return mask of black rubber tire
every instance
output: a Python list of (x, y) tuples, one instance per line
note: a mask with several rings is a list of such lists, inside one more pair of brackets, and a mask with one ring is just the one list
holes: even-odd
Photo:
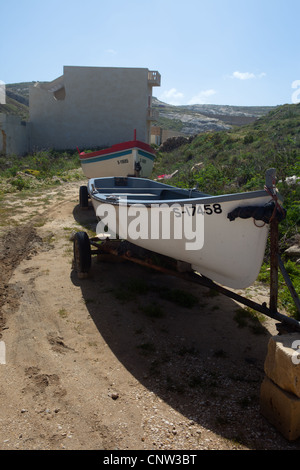
[(86, 232), (77, 232), (75, 235), (73, 244), (74, 262), (76, 271), (80, 273), (88, 273), (91, 267), (91, 248), (89, 238)]
[(85, 208), (89, 207), (88, 206), (88, 200), (89, 198), (87, 188), (86, 186), (80, 186), (79, 191), (79, 201), (80, 207)]

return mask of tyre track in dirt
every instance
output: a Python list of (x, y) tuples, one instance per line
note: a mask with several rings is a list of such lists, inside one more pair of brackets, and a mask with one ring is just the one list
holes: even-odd
[[(76, 190), (71, 197), (30, 218), (30, 225), (7, 231), (3, 239), (4, 262), (9, 268), (3, 281), (6, 292), (1, 306), (4, 320), (2, 331), (7, 351), (7, 364), (0, 370), (2, 379), (0, 386), (2, 402), (1, 415), (0, 448), (51, 449), (117, 449), (124, 436), (132, 433), (122, 432), (127, 423), (114, 424), (107, 401), (114, 402), (113, 383), (93, 364), (99, 362), (98, 347), (99, 332), (94, 326), (85, 308), (80, 289), (70, 280), (71, 266), (71, 253), (68, 228), (74, 226), (73, 210), (76, 205)], [(105, 354), (104, 362), (110, 362), (106, 344), (104, 344)], [(98, 382), (106, 388), (99, 395)], [(113, 368), (114, 359), (113, 354), (109, 368)], [(17, 245), (19, 236), (23, 243)], [(16, 250), (11, 249), (12, 245), (17, 246)], [(133, 425), (133, 433), (137, 431)], [(77, 185), (70, 186), (77, 189)]]

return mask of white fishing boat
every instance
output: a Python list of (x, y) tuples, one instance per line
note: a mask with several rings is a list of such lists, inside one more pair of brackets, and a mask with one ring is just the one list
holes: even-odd
[(125, 142), (114, 145), (108, 148), (93, 152), (83, 152), (79, 153), (80, 162), (84, 173), (87, 178), (93, 178), (115, 176), (138, 176), (144, 178), (150, 177), (152, 171), (155, 157), (155, 150), (149, 145), (136, 139), (136, 132), (134, 132), (134, 139), (130, 141)]
[[(99, 238), (124, 239), (137, 246), (174, 259), (189, 264), (191, 269), (220, 284), (235, 289), (248, 287), (256, 280), (262, 264), (266, 246), (270, 218), (276, 216), (281, 217), (282, 208), (278, 203), (278, 197), (275, 187), (257, 191), (212, 196), (193, 189), (183, 189), (147, 179), (126, 177), (110, 177), (89, 179), (87, 190), (98, 218), (97, 234)], [(272, 179), (269, 173), (268, 180)]]

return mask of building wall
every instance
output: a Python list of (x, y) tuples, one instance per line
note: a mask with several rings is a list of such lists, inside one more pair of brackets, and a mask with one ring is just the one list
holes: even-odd
[(152, 126), (151, 133), (151, 143), (159, 146), (160, 145), (170, 138), (175, 137), (182, 137), (180, 136), (186, 137), (186, 135), (182, 133), (176, 131), (163, 129), (157, 126)]
[(137, 139), (149, 143), (151, 138), (151, 122), (148, 118), (148, 109), (152, 102), (152, 87), (148, 79), (148, 69), (144, 68), (85, 67), (77, 67), (65, 66), (63, 76), (47, 84), (38, 84), (31, 87), (30, 94), (31, 150), (42, 148), (71, 149), (77, 147), (81, 150), (98, 147), (104, 147), (125, 141), (133, 139), (135, 128), (137, 133)]
[(19, 155), (23, 155), (29, 151), (30, 133), (30, 124), (21, 120), (21, 119), (16, 116), (8, 115), (1, 113), (0, 116), (0, 153), (3, 153), (7, 155), (14, 154)]

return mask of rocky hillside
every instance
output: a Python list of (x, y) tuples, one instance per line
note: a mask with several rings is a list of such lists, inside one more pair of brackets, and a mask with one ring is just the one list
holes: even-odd
[[(245, 107), (218, 105), (197, 105), (175, 106), (160, 101), (154, 97), (153, 100), (153, 106), (159, 113), (159, 118), (155, 125), (161, 127), (162, 129), (175, 131), (187, 136), (209, 131), (214, 131), (227, 130), (235, 126), (239, 126), (248, 124), (271, 111), (274, 107)], [(18, 115), (26, 121), (29, 117), (29, 86), (34, 82), (22, 82), (24, 83), (6, 84), (6, 105), (0, 105), (0, 113)]]
[(253, 107), (221, 105), (212, 105), (202, 104), (178, 106), (170, 105), (160, 101), (154, 97), (153, 100), (153, 106), (159, 113), (159, 118), (156, 125), (164, 129), (176, 131), (184, 135), (194, 135), (203, 132), (228, 130), (234, 126), (240, 126), (249, 124), (253, 122), (257, 119), (269, 113), (274, 107)]

